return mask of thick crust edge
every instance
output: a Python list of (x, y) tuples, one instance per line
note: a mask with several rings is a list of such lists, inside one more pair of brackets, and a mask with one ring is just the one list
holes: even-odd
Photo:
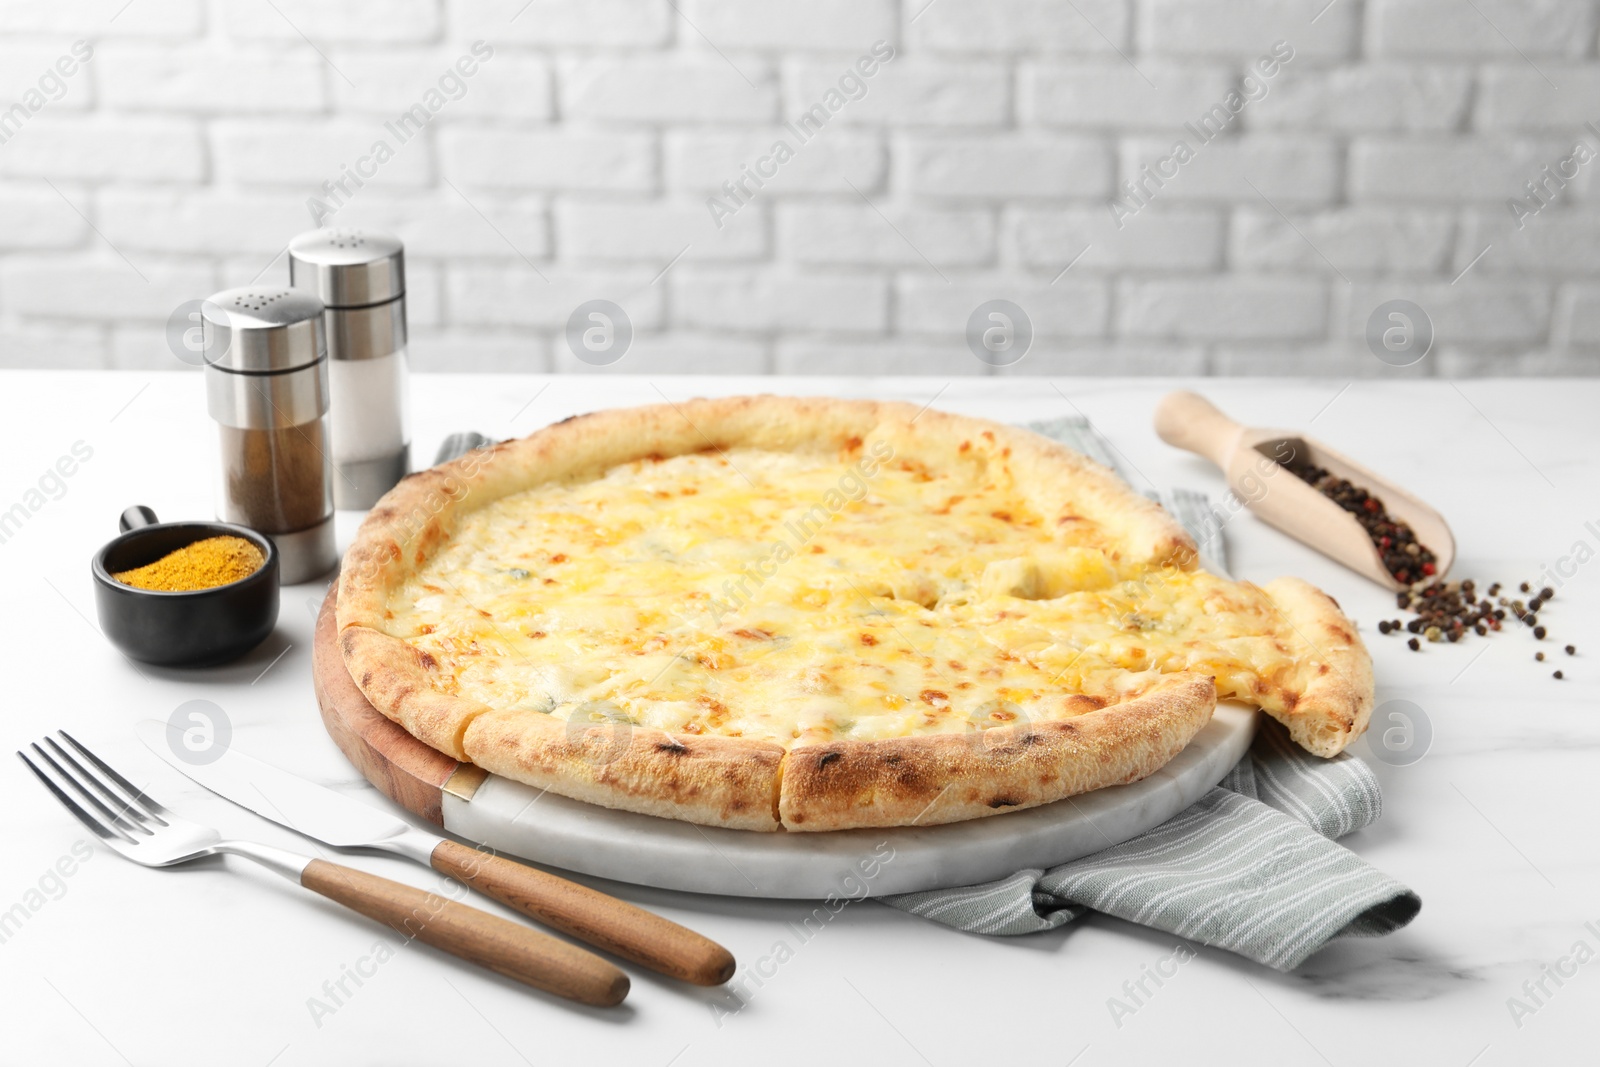
[(626, 811), (737, 829), (770, 831), (779, 829), (776, 806), (784, 750), (777, 744), (731, 738), (702, 738), (625, 725), (576, 725), (532, 711), (495, 710), (474, 719), (465, 731), (464, 745), (471, 762), (488, 771), (574, 799)]
[(1301, 579), (1283, 576), (1261, 587), (1282, 612), (1298, 639), (1306, 644), (1293, 677), (1284, 681), (1285, 694), (1293, 694), (1292, 706), (1263, 709), (1288, 728), (1292, 739), (1313, 754), (1327, 758), (1338, 754), (1366, 730), (1374, 704), (1374, 680), (1371, 656), (1335, 599)]
[(491, 709), (482, 704), (437, 690), (430, 674), (431, 658), (397, 638), (363, 626), (351, 626), (340, 633), (340, 648), (351, 676), (371, 704), (418, 739), (458, 760), (468, 759), (462, 740), (469, 722)]
[(1020, 724), (981, 732), (815, 745), (791, 749), (785, 762), (779, 809), (785, 828), (798, 831), (824, 831), (864, 827), (942, 824), (1049, 803), (1104, 787), (1138, 781), (1169, 763), (1210, 719), (1215, 706), (1215, 688), (1209, 675), (1177, 673), (1163, 676), (1154, 688), (1132, 699), (1065, 720)]

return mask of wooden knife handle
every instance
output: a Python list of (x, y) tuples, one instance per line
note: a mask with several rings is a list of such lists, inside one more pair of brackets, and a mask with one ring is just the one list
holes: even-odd
[(589, 952), (529, 928), (429, 892), (340, 865), (313, 858), (301, 874), (302, 885), (353, 910), (393, 927), (396, 931), (531, 986), (567, 998), (598, 1006), (614, 1006), (624, 1000), (630, 986), (628, 977), (609, 962)]
[(1192, 392), (1178, 391), (1167, 394), (1158, 405), (1154, 417), (1154, 427), (1164, 442), (1202, 456), (1226, 471), (1230, 457), (1244, 428), (1229, 418), (1202, 396)]
[(560, 877), (451, 840), (444, 840), (432, 851), (431, 864), (435, 870), (459, 878), (476, 889), (548, 926), (663, 974), (702, 986), (719, 985), (731, 978), (737, 964), (727, 949), (699, 934), (641, 908)]

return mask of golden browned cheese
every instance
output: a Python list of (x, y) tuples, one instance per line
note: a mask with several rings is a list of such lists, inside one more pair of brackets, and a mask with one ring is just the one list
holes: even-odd
[(1167, 672), (1214, 674), (1218, 693), (1272, 708), (1276, 682), (1294, 668), (1296, 642), (1280, 611), (1260, 589), (1197, 571), (1132, 563), (1117, 551), (1116, 533), (1076, 514), (1048, 522), (1009, 478), (960, 463), (936, 470), (877, 441), (853, 455), (736, 449), (626, 462), (595, 479), (538, 486), (463, 513), (445, 545), (388, 597), (389, 630), (435, 663), (437, 687), (491, 708), (525, 708), (571, 722), (623, 722), (691, 735), (738, 737), (791, 745), (929, 735), (1072, 717), (1151, 690)]
[(240, 537), (226, 535), (203, 539), (179, 549), (150, 564), (111, 575), (118, 581), (137, 588), (159, 591), (191, 591), (212, 588), (240, 580), (256, 572), (265, 562), (264, 555), (256, 545)]

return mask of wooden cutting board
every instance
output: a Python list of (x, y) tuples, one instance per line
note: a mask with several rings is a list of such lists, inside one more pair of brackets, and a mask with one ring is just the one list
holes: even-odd
[[(589, 805), (495, 776), (447, 757), (415, 739), (372, 707), (348, 674), (339, 648), (331, 592), (318, 615), (313, 654), (314, 686), (326, 729), (367, 780), (401, 806), (462, 839), (551, 866), (619, 881), (683, 891), (758, 898), (823, 899), (831, 895), (875, 896), (978, 884), (1033, 867), (1049, 867), (1095, 852), (1159, 825), (1205, 795), (1246, 752), (1254, 732), (1255, 712), (1239, 704), (1220, 703), (1212, 721), (1170, 764), (1143, 780), (1004, 815), (950, 825), (811, 833), (768, 833), (708, 827)], [(879, 862), (886, 846), (893, 862)]]

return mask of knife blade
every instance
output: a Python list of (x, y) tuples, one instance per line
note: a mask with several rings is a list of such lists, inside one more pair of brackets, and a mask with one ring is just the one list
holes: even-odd
[(190, 762), (177, 754), (183, 747), (182, 732), (176, 727), (153, 719), (136, 724), (136, 733), (147, 747), (184, 775), (214, 793), (273, 822), (336, 848), (372, 847), (390, 849), (408, 834), (413, 839), (404, 843), (421, 848), (424, 863), (441, 838), (412, 826), (397, 817), (248, 755), (230, 745), (208, 763)]
[(335, 848), (374, 848), (401, 855), (459, 880), (538, 921), (612, 953), (673, 977), (701, 985), (719, 985), (731, 978), (737, 965), (727, 949), (695, 932), (638, 907), (563, 878), (416, 827), (402, 819), (243, 753), (231, 745), (204, 763), (192, 762), (177, 755), (183, 744), (180, 730), (155, 719), (138, 722), (135, 732), (148, 748), (179, 772), (215, 794), (270, 821)]

